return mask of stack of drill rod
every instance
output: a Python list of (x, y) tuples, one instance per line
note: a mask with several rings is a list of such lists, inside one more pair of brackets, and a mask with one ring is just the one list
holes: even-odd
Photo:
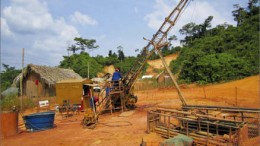
[(225, 145), (229, 144), (234, 145), (238, 143), (238, 135), (239, 129), (245, 125), (245, 122), (237, 121), (229, 119), (225, 119), (208, 115), (198, 114), (191, 112), (187, 111), (170, 109), (159, 108), (155, 110), (148, 111), (147, 120), (147, 126), (148, 132), (155, 132), (161, 135), (166, 138), (170, 138), (175, 136), (179, 134), (184, 134), (188, 136), (193, 138), (196, 144), (205, 145)]

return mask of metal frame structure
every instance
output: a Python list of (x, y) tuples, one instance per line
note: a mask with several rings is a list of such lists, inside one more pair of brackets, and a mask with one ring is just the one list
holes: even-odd
[[(193, 138), (194, 144), (199, 145), (217, 145), (221, 146), (232, 145), (238, 145), (245, 140), (241, 138), (243, 133), (245, 138), (251, 137), (255, 137), (259, 136), (259, 128), (260, 122), (259, 113), (260, 113), (259, 109), (238, 109), (234, 111), (239, 111), (245, 113), (239, 117), (235, 119), (231, 116), (224, 117), (217, 114), (215, 110), (207, 111), (207, 113), (201, 113), (201, 111), (196, 109), (196, 111), (192, 110), (177, 110), (171, 109), (159, 108), (155, 110), (148, 111), (147, 116), (147, 132), (155, 132), (166, 138), (171, 138), (179, 134), (183, 134)], [(218, 110), (219, 112), (224, 111), (227, 113), (226, 109), (232, 109), (232, 107), (225, 107)], [(253, 136), (249, 134), (252, 134), (252, 130), (256, 131)], [(251, 114), (251, 117), (243, 116), (247, 114)], [(233, 111), (228, 111), (229, 114), (233, 114)], [(251, 120), (245, 120), (250, 119)]]

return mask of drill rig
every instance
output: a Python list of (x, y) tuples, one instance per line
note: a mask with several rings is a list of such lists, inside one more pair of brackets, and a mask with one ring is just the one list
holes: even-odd
[[(161, 48), (167, 45), (168, 45), (167, 39), (167, 35), (168, 33), (175, 24), (183, 11), (189, 0), (181, 0), (176, 7), (169, 15), (170, 16), (166, 17), (163, 23), (157, 32), (154, 34), (152, 39), (147, 41), (149, 42), (148, 43), (141, 52), (135, 63), (122, 79), (122, 88), (120, 88), (122, 93), (120, 93), (122, 97), (120, 101), (123, 111), (123, 108), (128, 107), (132, 107), (137, 101), (137, 97), (133, 95), (132, 88), (138, 76), (141, 72), (145, 65), (145, 64), (152, 54), (156, 51), (160, 57), (168, 73), (169, 73), (172, 80), (178, 92), (179, 96), (180, 99), (183, 105), (187, 105), (187, 104), (184, 97), (181, 92), (177, 83), (175, 80), (173, 75), (171, 71), (167, 65), (160, 51)], [(112, 93), (112, 97), (113, 96), (120, 92), (116, 91), (114, 95)], [(146, 40), (148, 39), (143, 38)]]
[[(167, 38), (168, 33), (175, 24), (180, 16), (185, 7), (190, 0), (181, 0), (178, 4), (164, 21), (158, 31), (154, 34), (152, 39), (148, 41), (148, 44), (144, 47), (136, 61), (131, 68), (122, 78), (118, 83), (111, 81), (112, 89), (109, 94), (109, 97), (103, 98), (99, 103), (95, 112), (96, 116), (89, 116), (93, 114), (86, 113), (83, 121), (83, 125), (87, 125), (95, 122), (98, 120), (93, 120), (94, 117), (97, 118), (100, 113), (104, 110), (110, 110), (112, 114), (112, 110), (121, 109), (123, 113), (123, 111), (130, 108), (134, 108), (135, 104), (137, 101), (137, 96), (135, 96), (132, 89), (135, 82), (138, 76), (141, 72), (150, 56), (156, 51), (159, 55), (162, 60), (163, 64), (168, 72), (178, 92), (181, 101), (183, 105), (187, 105), (184, 97), (181, 92), (177, 83), (174, 78), (172, 73), (166, 63), (160, 51), (161, 48), (168, 45)], [(143, 38), (146, 40), (148, 39)]]
[[(134, 108), (137, 101), (137, 96), (134, 95), (133, 90), (133, 86), (135, 83), (137, 78), (140, 74), (145, 65), (145, 64), (152, 54), (156, 51), (159, 55), (162, 60), (163, 64), (168, 72), (178, 92), (181, 101), (183, 105), (187, 105), (186, 101), (180, 90), (178, 85), (173, 76), (162, 55), (160, 51), (161, 48), (168, 44), (167, 39), (167, 35), (170, 30), (175, 24), (189, 0), (181, 0), (171, 13), (165, 19), (158, 31), (154, 34), (152, 39), (148, 41), (148, 43), (143, 49), (137, 58), (137, 59), (131, 68), (122, 78), (118, 83), (111, 81), (112, 87), (108, 97), (102, 99), (97, 106), (96, 110), (91, 114), (91, 110), (87, 110), (87, 111), (84, 117), (83, 124), (85, 126), (96, 124), (99, 114), (104, 110), (109, 110), (110, 108), (111, 114), (113, 110), (120, 109), (123, 111), (130, 108)], [(143, 38), (146, 40), (148, 39)]]

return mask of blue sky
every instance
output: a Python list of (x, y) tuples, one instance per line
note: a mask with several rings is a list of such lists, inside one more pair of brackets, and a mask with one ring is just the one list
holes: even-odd
[[(25, 65), (31, 63), (39, 65), (58, 66), (64, 55), (69, 55), (66, 50), (68, 45), (73, 44), (73, 37), (81, 37), (89, 39), (95, 39), (100, 48), (89, 53), (93, 56), (100, 55), (107, 56), (109, 51), (118, 52), (117, 47), (121, 45), (126, 56), (134, 56), (138, 53), (134, 50), (146, 46), (147, 42), (142, 39), (144, 37), (150, 39), (160, 26), (164, 20), (177, 4), (180, 0), (75, 0), (1, 0), (1, 62), (17, 68), (21, 68), (22, 52), (22, 48), (25, 48)], [(193, 0), (189, 5), (179, 20), (170, 33), (176, 35), (180, 40), (182, 37), (178, 31), (184, 25), (190, 22), (201, 23), (210, 15), (214, 17), (212, 23), (213, 26), (225, 23), (235, 25), (232, 15), (233, 5), (238, 4), (243, 7), (247, 6), (247, 0)], [(173, 45), (179, 45), (179, 39)]]

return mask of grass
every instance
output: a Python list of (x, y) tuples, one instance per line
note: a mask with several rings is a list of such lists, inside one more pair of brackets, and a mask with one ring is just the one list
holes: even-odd
[(135, 88), (136, 92), (138, 90), (148, 90), (152, 89), (161, 88), (174, 87), (174, 85), (172, 81), (173, 80), (168, 79), (162, 82), (159, 82), (155, 79), (144, 79), (140, 81), (139, 81), (135, 84)]
[[(6, 98), (1, 99), (0, 103), (1, 111), (10, 111), (14, 110), (14, 106), (17, 110), (21, 111), (21, 100), (20, 99), (22, 98), (15, 96), (17, 95), (9, 95), (5, 97)], [(25, 97), (27, 98), (23, 98), (22, 105), (23, 108), (22, 111), (25, 111), (26, 109), (33, 108), (35, 105), (35, 101), (34, 103), (33, 99), (29, 98)]]

